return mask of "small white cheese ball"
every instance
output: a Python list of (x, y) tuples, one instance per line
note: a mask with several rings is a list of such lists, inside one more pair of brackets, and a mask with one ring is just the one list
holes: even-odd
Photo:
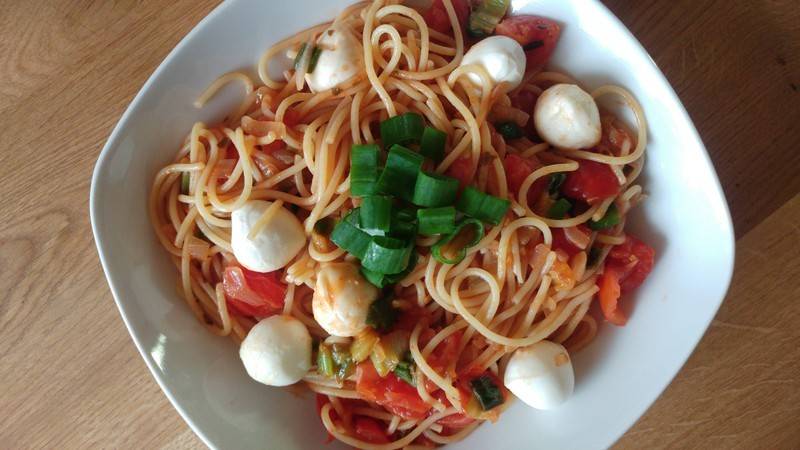
[(574, 384), (574, 373), (570, 358), (566, 350), (562, 345), (549, 341), (544, 340), (530, 346), (516, 350), (507, 365), (504, 377), (504, 385), (516, 396), (528, 405), (534, 408), (544, 410), (552, 409), (566, 401), (573, 394)]
[(283, 207), (279, 208), (270, 221), (250, 240), (249, 236), (251, 229), (272, 203), (267, 201), (257, 200), (246, 202), (243, 206), (233, 212), (231, 218), (232, 224), (231, 244), (234, 255), (239, 263), (248, 269), (258, 272), (269, 272), (285, 267), (306, 244), (306, 236), (302, 225), (295, 215)]
[(336, 24), (323, 32), (319, 38), (316, 45), (321, 49), (314, 71), (306, 76), (306, 81), (313, 92), (320, 92), (330, 89), (347, 81), (360, 72), (362, 65), (362, 44), (344, 24)]
[(311, 367), (311, 355), (312, 339), (305, 325), (294, 317), (283, 315), (276, 315), (262, 320), (251, 329), (242, 343), (239, 351), (240, 357), (249, 376), (255, 380), (266, 385), (275, 386), (286, 386), (299, 382)]
[[(502, 82), (508, 83), (508, 89), (514, 89), (521, 83), (526, 67), (526, 57), (523, 49), (517, 41), (506, 36), (497, 35), (486, 38), (473, 45), (463, 57), (460, 65), (478, 65), (483, 67), (496, 85)], [(481, 78), (473, 73), (467, 74), (476, 85), (481, 85)]]
[(573, 149), (587, 148), (595, 146), (601, 140), (601, 126), (600, 117), (597, 105), (591, 95), (575, 85), (567, 84), (557, 84), (545, 90), (538, 98), (534, 111), (534, 121), (537, 132), (546, 142), (558, 148)]
[(357, 266), (351, 263), (334, 263), (324, 265), (318, 273), (312, 303), (313, 314), (315, 319), (323, 329), (332, 335), (345, 337), (356, 336), (367, 327), (366, 320), (370, 305), (378, 298), (379, 292), (377, 288), (369, 282), (361, 275)]

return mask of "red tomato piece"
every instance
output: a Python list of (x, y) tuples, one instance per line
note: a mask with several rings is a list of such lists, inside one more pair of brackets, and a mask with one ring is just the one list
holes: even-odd
[[(458, 358), (458, 348), (460, 344), (462, 335), (462, 331), (458, 331), (450, 335), (437, 345), (428, 357), (427, 361), (432, 368), (439, 374), (444, 374), (445, 369), (455, 360)], [(455, 376), (455, 374), (451, 374), (451, 376)]]
[[(576, 246), (565, 236), (564, 228), (551, 228), (553, 240), (551, 248), (554, 250), (560, 249), (566, 253), (571, 257), (583, 250)], [(576, 227), (585, 234), (591, 235), (591, 231), (586, 224), (580, 224)]]
[(472, 180), (472, 175), (473, 171), (472, 167), (471, 158), (467, 157), (463, 157), (454, 161), (446, 171), (445, 174), (451, 177), (458, 179), (460, 184), (460, 188), (462, 189), (469, 185)]
[(612, 266), (620, 275), (620, 284), (622, 293), (631, 292), (641, 285), (652, 270), (654, 264), (655, 250), (635, 237), (628, 235), (624, 243), (613, 247), (609, 253), (607, 260), (607, 267)]
[(568, 172), (561, 189), (562, 193), (567, 197), (578, 200), (582, 200), (590, 204), (595, 204), (607, 198), (617, 195), (619, 191), (619, 184), (616, 176), (608, 165), (590, 160), (580, 160), (579, 167), (576, 171)]
[[(434, 0), (429, 9), (424, 12), (423, 16), (428, 26), (433, 29), (442, 33), (451, 34), (452, 26), (451, 28), (450, 20), (442, 0)], [(470, 12), (470, 6), (467, 0), (452, 0), (452, 4), (462, 30), (465, 28)]]
[(522, 45), (526, 55), (526, 72), (543, 66), (547, 63), (554, 50), (560, 35), (560, 26), (554, 21), (543, 17), (531, 15), (516, 15), (507, 18), (498, 24), (495, 31), (496, 34), (510, 37)]
[(286, 285), (280, 281), (280, 272), (259, 273), (237, 266), (227, 266), (223, 274), (223, 286), (229, 306), (239, 315), (261, 317), (268, 316), (280, 313), (283, 307), (286, 290)]
[(436, 422), (443, 426), (451, 428), (462, 428), (468, 426), (476, 420), (463, 413), (457, 413), (445, 417)]
[(367, 361), (358, 365), (356, 371), (356, 390), (363, 399), (381, 405), (390, 412), (406, 419), (418, 420), (425, 417), (431, 407), (420, 398), (416, 388), (402, 380), (392, 373), (383, 378), (379, 376), (371, 362)]
[(293, 127), (299, 123), (301, 117), (299, 112), (292, 108), (288, 108), (285, 113), (283, 117), (283, 123), (288, 127)]
[[(538, 95), (533, 92), (527, 90), (523, 90), (516, 94), (511, 100), (513, 106), (533, 116), (535, 105), (538, 99)], [(541, 141), (536, 130), (533, 118), (530, 118), (525, 125), (524, 129), (527, 134), (527, 136), (535, 141)]]
[[(526, 159), (516, 154), (507, 154), (503, 163), (506, 174), (509, 190), (514, 196), (518, 195), (520, 189), (524, 181), (529, 175), (542, 166), (538, 161), (531, 159)], [(547, 187), (548, 183), (548, 177), (541, 177), (534, 182), (528, 190), (527, 198), (529, 206), (533, 207)]]
[(372, 418), (364, 416), (356, 416), (354, 422), (354, 430), (358, 438), (371, 443), (380, 444), (384, 444), (390, 442), (385, 430), (378, 421)]

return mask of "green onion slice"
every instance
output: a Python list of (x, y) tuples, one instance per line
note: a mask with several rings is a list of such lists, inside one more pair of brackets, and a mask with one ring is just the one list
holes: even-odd
[(414, 378), (414, 369), (415, 365), (413, 361), (409, 361), (405, 359), (398, 363), (393, 372), (397, 377), (409, 384), (416, 387), (416, 381)]
[(455, 229), (455, 222), (456, 212), (455, 208), (451, 206), (446, 207), (421, 209), (417, 211), (417, 216), (419, 224), (419, 234), (429, 236), (439, 234), (451, 234)]
[(566, 173), (562, 172), (558, 172), (550, 175), (548, 186), (548, 192), (551, 197), (556, 197), (558, 194), (562, 185), (566, 178)]
[(473, 395), (476, 397), (484, 411), (490, 410), (504, 403), (504, 399), (499, 387), (495, 383), (489, 375), (483, 375), (474, 379), (470, 383)]
[(392, 305), (391, 297), (382, 297), (374, 301), (370, 306), (367, 314), (366, 323), (379, 331), (388, 331), (393, 326), (397, 316), (397, 312)]
[(367, 269), (374, 272), (386, 274), (396, 274), (401, 272), (407, 267), (413, 247), (413, 243), (403, 240), (389, 237), (373, 236), (362, 259), (362, 266)]
[(363, 259), (371, 242), (371, 236), (363, 231), (357, 228), (360, 208), (355, 208), (348, 213), (345, 217), (336, 224), (330, 237), (331, 241), (344, 250), (360, 259)]
[(188, 195), (190, 192), (190, 172), (183, 172), (181, 176), (181, 189), (180, 187), (181, 194)]
[(334, 362), (331, 350), (329, 346), (323, 343), (320, 343), (318, 348), (317, 361), (317, 371), (322, 375), (328, 377), (332, 377), (334, 374)]
[(513, 140), (518, 139), (524, 136), (524, 133), (520, 126), (513, 122), (503, 122), (495, 125), (496, 130), (507, 140)]
[[(436, 260), (445, 264), (457, 264), (463, 260), (468, 249), (477, 245), (484, 236), (485, 230), (482, 222), (473, 218), (463, 218), (457, 225), (453, 232), (444, 236), (435, 244), (431, 248), (432, 255)], [(446, 254), (451, 254), (454, 256), (450, 257)]]
[(447, 134), (435, 128), (427, 126), (424, 130), (421, 138), (420, 147), (420, 154), (437, 162), (439, 162), (444, 158), (444, 154)]
[(316, 66), (320, 55), (322, 50), (320, 47), (315, 46), (312, 51), (312, 53), (309, 62), (307, 73), (313, 73), (314, 70)]
[(553, 219), (563, 219), (566, 215), (572, 208), (572, 204), (567, 200), (563, 198), (560, 198), (548, 209), (547, 216)]
[(365, 145), (353, 145), (351, 149), (350, 158), (350, 191), (353, 196), (361, 196), (370, 195), (376, 193), (376, 185), (378, 178), (379, 148), (374, 144), (367, 144)]
[(510, 202), (506, 199), (502, 199), (482, 192), (471, 186), (468, 186), (461, 195), (456, 205), (457, 209), (467, 215), (473, 217), (483, 220), (494, 225), (498, 225), (510, 207)]
[(379, 288), (383, 288), (389, 285), (396, 284), (408, 275), (416, 266), (418, 258), (418, 254), (412, 251), (411, 257), (409, 258), (409, 262), (405, 270), (397, 274), (385, 274), (372, 271), (361, 266), (361, 273), (369, 282)]
[(457, 179), (447, 176), (420, 171), (417, 177), (411, 202), (419, 206), (430, 207), (436, 207), (452, 205), (455, 201), (458, 192), (459, 182)]
[(381, 122), (380, 127), (381, 138), (384, 149), (389, 149), (396, 144), (400, 144), (419, 143), (423, 134), (425, 125), (423, 118), (420, 114), (410, 112), (401, 115), (395, 116)]
[(377, 230), (385, 232), (389, 232), (392, 215), (392, 198), (388, 196), (371, 195), (363, 198), (360, 208), (360, 228), (363, 230)]
[[(377, 187), (380, 192), (397, 196), (407, 201), (411, 201), (414, 193), (414, 189), (417, 177), (424, 160), (422, 156), (400, 145), (393, 145), (390, 150), (387, 159), (386, 165), (378, 180)], [(351, 192), (352, 190), (352, 180), (351, 182)]]
[(510, 4), (510, 0), (482, 0), (472, 11), (469, 17), (467, 30), (470, 35), (474, 37), (485, 37), (491, 35), (497, 25), (506, 13)]
[(595, 230), (604, 230), (612, 227), (620, 223), (620, 216), (616, 206), (613, 202), (607, 210), (605, 215), (601, 219), (597, 221), (589, 221), (588, 225), (590, 229)]

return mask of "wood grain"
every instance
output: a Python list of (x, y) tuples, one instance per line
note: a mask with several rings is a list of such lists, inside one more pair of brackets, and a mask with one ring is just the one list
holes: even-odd
[[(154, 68), (189, 30), (217, 4), (215, 0), (88, 1), (0, 0), (0, 197), (7, 219), (0, 231), (0, 367), (0, 448), (196, 448), (202, 446), (160, 391), (134, 347), (111, 300), (92, 241), (88, 217), (88, 190), (93, 165), (114, 124)], [(800, 267), (797, 252), (800, 235), (800, 58), (800, 11), (796, 0), (637, 1), (607, 0), (607, 5), (630, 27), (669, 78), (704, 138), (728, 196), (738, 239), (736, 272), (729, 296), (696, 352), (660, 399), (616, 445), (620, 448), (699, 448), (800, 449)]]

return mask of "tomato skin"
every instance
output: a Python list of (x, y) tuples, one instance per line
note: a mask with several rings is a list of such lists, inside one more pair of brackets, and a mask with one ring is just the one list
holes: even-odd
[[(424, 12), (423, 17), (428, 26), (433, 29), (442, 33), (451, 34), (452, 29), (448, 15), (442, 0), (434, 0), (429, 9)], [(467, 0), (452, 0), (452, 4), (462, 30), (465, 28), (471, 9)]]
[[(516, 154), (508, 154), (505, 158), (503, 163), (506, 174), (509, 190), (512, 194), (517, 195), (524, 181), (529, 175), (542, 166), (538, 161), (531, 159), (526, 159)], [(538, 200), (547, 187), (548, 181), (548, 177), (541, 177), (534, 182), (528, 190), (527, 198), (529, 207), (535, 205)]]
[(445, 172), (446, 175), (455, 178), (459, 180), (460, 189), (463, 189), (471, 183), (472, 179), (472, 165), (471, 158), (467, 157), (461, 157), (463, 158), (456, 159)]
[(383, 378), (380, 377), (370, 361), (366, 361), (358, 365), (356, 371), (356, 390), (363, 399), (381, 405), (390, 412), (406, 419), (419, 420), (426, 416), (431, 407), (420, 398), (416, 388), (402, 380), (392, 373)]
[[(535, 105), (539, 96), (535, 93), (528, 90), (518, 92), (511, 100), (513, 106), (533, 116)], [(524, 130), (529, 139), (541, 142), (541, 139), (538, 135), (533, 118), (531, 117), (525, 125)]]
[(616, 176), (609, 166), (605, 164), (588, 160), (580, 160), (577, 171), (567, 172), (567, 176), (562, 186), (561, 191), (564, 196), (577, 200), (581, 200), (593, 205), (603, 200), (618, 195), (620, 187)]
[(227, 266), (223, 274), (223, 288), (226, 295), (228, 306), (236, 313), (243, 316), (264, 317), (280, 313), (283, 308), (286, 286), (280, 280), (280, 272), (259, 273), (237, 266)]
[[(583, 250), (574, 245), (566, 236), (563, 228), (551, 228), (553, 240), (551, 248), (555, 250), (559, 249), (563, 251), (570, 257), (571, 257)], [(576, 227), (585, 234), (591, 235), (591, 231), (586, 224), (580, 224)]]
[(526, 72), (544, 66), (548, 62), (554, 50), (560, 35), (560, 26), (554, 20), (534, 15), (516, 15), (507, 18), (500, 22), (495, 30), (496, 34), (510, 37), (522, 45), (526, 55)]
[(364, 416), (356, 416), (354, 426), (355, 434), (361, 439), (370, 443), (381, 444), (389, 443), (390, 441), (384, 429), (380, 425), (378, 421), (372, 418)]
[(634, 236), (628, 235), (624, 243), (613, 247), (609, 253), (606, 265), (614, 268), (620, 275), (620, 285), (622, 293), (631, 292), (641, 285), (652, 270), (654, 264), (655, 254), (655, 250), (644, 243)]
[(296, 109), (288, 108), (285, 113), (283, 117), (283, 123), (288, 127), (293, 127), (299, 123), (301, 118), (300, 114)]
[(465, 427), (469, 425), (476, 420), (468, 416), (464, 413), (457, 413), (445, 417), (436, 422), (440, 424), (440, 425), (456, 429)]

